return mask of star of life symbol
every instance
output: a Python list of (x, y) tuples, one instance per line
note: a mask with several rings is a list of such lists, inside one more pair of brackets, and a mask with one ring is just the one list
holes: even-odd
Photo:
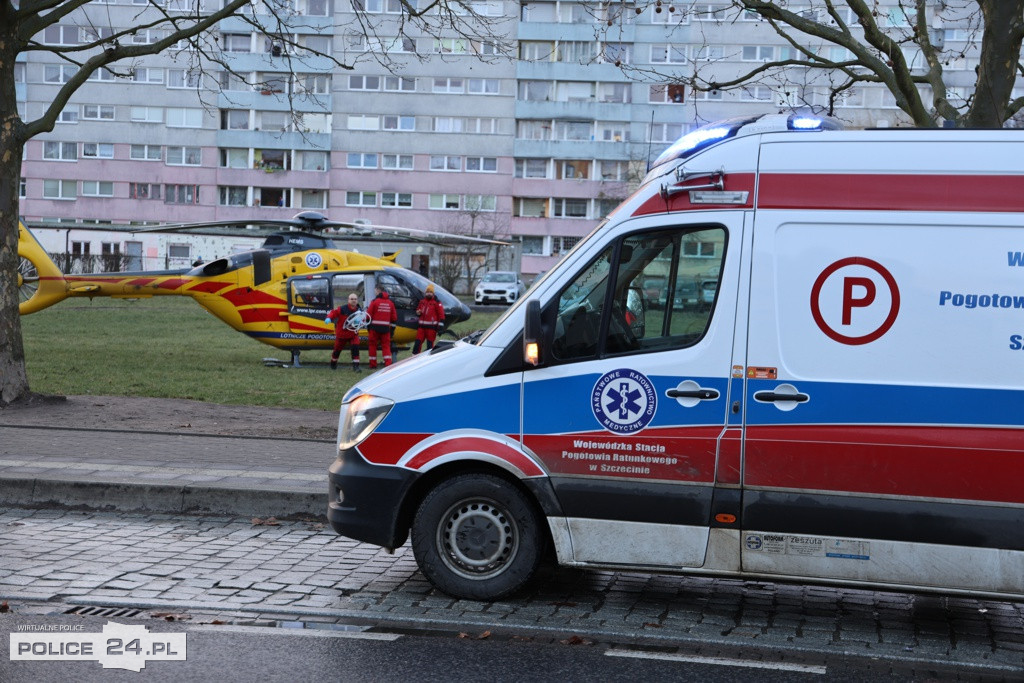
[(306, 255), (305, 260), (307, 267), (312, 268), (316, 268), (320, 267), (323, 262), (322, 256), (317, 252), (311, 252)]
[(642, 373), (629, 369), (619, 369), (608, 372), (597, 381), (592, 392), (591, 405), (595, 417), (606, 430), (621, 434), (632, 434), (645, 428), (653, 418), (657, 408), (657, 395), (650, 380)]

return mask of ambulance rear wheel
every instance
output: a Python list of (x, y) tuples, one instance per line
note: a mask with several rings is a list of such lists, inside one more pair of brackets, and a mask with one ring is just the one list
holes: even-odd
[(420, 569), (435, 587), (454, 597), (478, 600), (497, 600), (516, 592), (532, 578), (542, 560), (546, 537), (542, 532), (540, 515), (523, 492), (501, 478), (485, 474), (465, 474), (443, 481), (427, 494), (416, 513), (412, 526), (412, 547)]

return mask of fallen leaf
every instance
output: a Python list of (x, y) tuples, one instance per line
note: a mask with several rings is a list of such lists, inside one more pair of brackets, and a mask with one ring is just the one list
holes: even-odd
[(642, 625), (645, 627), (658, 628), (662, 628), (662, 625), (657, 623), (647, 622)]
[(0, 613), (5, 613), (10, 612), (10, 608), (8, 603), (7, 601), (3, 601), (0, 605)]
[(478, 636), (477, 635), (477, 639), (481, 640), (489, 638), (491, 635), (491, 631), (488, 630), (483, 632)]
[(577, 635), (574, 635), (569, 638), (565, 640), (559, 641), (563, 644), (568, 645), (588, 645), (593, 643)]
[(191, 619), (191, 615), (179, 613), (160, 612), (151, 613), (151, 617), (156, 618), (162, 618), (168, 621), (182, 621)]
[(269, 517), (265, 519), (257, 518), (252, 518), (252, 525), (256, 526), (260, 525), (273, 526), (277, 526), (281, 523), (273, 517)]
[(458, 633), (458, 638), (463, 639), (467, 639), (471, 637), (468, 633), (462, 632)]
[(227, 623), (221, 620), (214, 620), (210, 622), (209, 623), (209, 624), (214, 625), (224, 625)]

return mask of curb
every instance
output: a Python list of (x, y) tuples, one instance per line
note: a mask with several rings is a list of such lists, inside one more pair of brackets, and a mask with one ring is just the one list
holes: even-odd
[(14, 478), (0, 477), (0, 506), (31, 507), (52, 507), (125, 512), (152, 512), (166, 514), (208, 514), (286, 518), (326, 519), (327, 492), (271, 490), (255, 488), (206, 487), (192, 484), (172, 485), (74, 481), (37, 478)]

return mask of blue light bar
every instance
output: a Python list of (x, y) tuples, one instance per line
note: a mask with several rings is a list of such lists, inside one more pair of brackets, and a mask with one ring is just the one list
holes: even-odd
[(651, 167), (652, 169), (670, 161), (687, 157), (700, 150), (727, 138), (734, 136), (741, 127), (755, 120), (756, 118), (736, 118), (705, 125), (690, 132), (680, 138), (661, 154), (654, 162)]

